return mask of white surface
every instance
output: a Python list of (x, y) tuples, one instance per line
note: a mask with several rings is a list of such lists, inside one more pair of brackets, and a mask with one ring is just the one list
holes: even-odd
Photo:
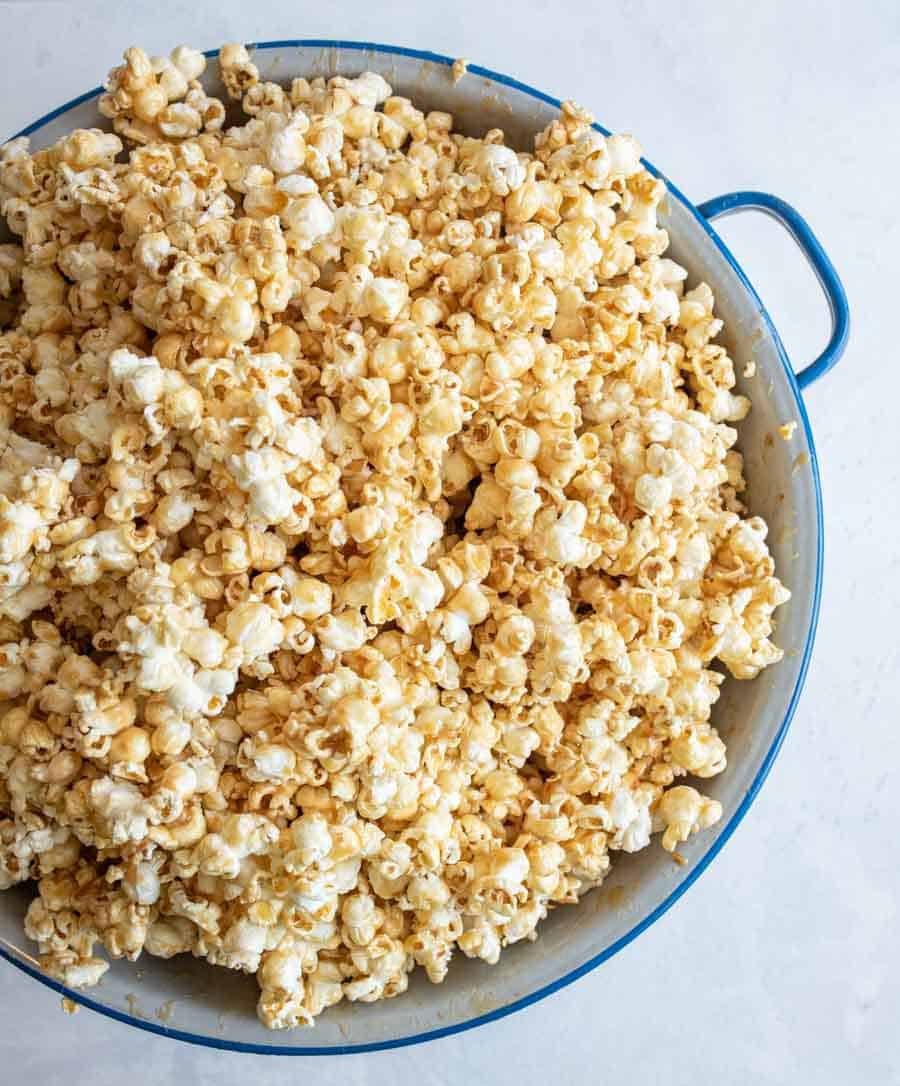
[[(456, 0), (453, 20), (424, 0), (377, 5), (330, 0), (311, 13), (296, 3), (244, 3), (109, 5), (24, 2), (0, 4), (5, 93), (0, 100), (0, 133), (6, 134), (97, 82), (132, 41), (158, 53), (183, 40), (207, 49), (225, 40), (328, 36), (385, 41), (459, 55), (592, 107), (607, 127), (636, 132), (651, 159), (696, 201), (732, 188), (762, 188), (783, 196), (809, 218), (846, 282), (855, 321), (850, 350), (839, 368), (806, 395), (820, 458), (826, 509), (826, 583), (818, 643), (807, 687), (784, 749), (754, 809), (711, 868), (667, 916), (600, 970), (537, 1006), (481, 1030), (416, 1048), (367, 1056), (290, 1060), (210, 1052), (143, 1034), (82, 1010), (68, 1019), (52, 993), (0, 963), (0, 1080), (105, 1086), (128, 1078), (137, 1086), (180, 1080), (229, 1086), (260, 1076), (273, 1085), (313, 1073), (321, 1084), (542, 1083), (548, 1081), (666, 1083), (900, 1082), (894, 1021), (900, 997), (897, 846), (898, 648), (894, 617), (900, 605), (900, 554), (895, 545), (900, 467), (900, 373), (891, 336), (900, 232), (893, 207), (900, 156), (895, 136), (900, 89), (900, 9), (891, 2), (755, 4), (746, 13), (719, 3), (517, 3), (515, 19), (482, 0)], [(801, 260), (772, 223), (749, 215), (722, 227), (799, 364), (815, 352), (826, 335), (825, 306)]]

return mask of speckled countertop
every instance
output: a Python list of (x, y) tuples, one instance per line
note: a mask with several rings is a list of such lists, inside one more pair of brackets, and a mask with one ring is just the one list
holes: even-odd
[[(378, 5), (341, 0), (316, 5), (266, 2), (106, 4), (22, 1), (0, 4), (4, 93), (0, 98), (0, 134), (5, 135), (97, 82), (129, 43), (161, 53), (182, 40), (206, 49), (226, 40), (335, 36), (391, 42), (462, 56), (592, 107), (606, 126), (637, 133), (652, 160), (698, 201), (731, 189), (762, 188), (788, 199), (811, 221), (845, 279), (855, 319), (851, 346), (840, 367), (806, 394), (820, 458), (826, 513), (826, 584), (817, 646), (803, 699), (784, 748), (755, 807), (710, 870), (661, 921), (599, 970), (548, 1000), (477, 1032), (394, 1053), (298, 1061), (206, 1051), (140, 1033), (84, 1010), (66, 1017), (57, 996), (0, 962), (0, 1081), (52, 1086), (173, 1083), (230, 1086), (253, 1079), (277, 1085), (314, 1073), (318, 1085), (595, 1083), (692, 1084), (900, 1082), (896, 1014), (900, 999), (897, 854), (900, 669), (896, 616), (900, 608), (900, 371), (894, 342), (899, 236), (895, 197), (900, 161), (896, 130), (900, 91), (900, 6), (888, 0), (736, 4), (517, 0), (514, 21), (505, 5), (459, 0), (451, 6), (407, 0)], [(769, 220), (752, 216), (726, 222), (721, 229), (761, 294), (794, 359), (803, 363), (818, 350), (828, 332), (824, 303), (798, 252)]]

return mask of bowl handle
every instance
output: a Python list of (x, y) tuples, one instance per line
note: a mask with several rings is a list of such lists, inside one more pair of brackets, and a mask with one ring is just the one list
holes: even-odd
[(849, 337), (850, 319), (849, 305), (844, 287), (829, 257), (805, 220), (793, 207), (774, 195), (756, 191), (740, 191), (713, 198), (697, 206), (698, 210), (709, 221), (747, 209), (759, 210), (773, 218), (791, 234), (812, 268), (824, 292), (831, 312), (832, 330), (828, 344), (816, 359), (797, 372), (796, 376), (800, 388), (804, 389), (832, 369), (843, 355)]

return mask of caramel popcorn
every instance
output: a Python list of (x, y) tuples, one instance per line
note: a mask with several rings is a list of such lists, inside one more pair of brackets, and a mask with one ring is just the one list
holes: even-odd
[(466, 73), (468, 68), (468, 61), (462, 58), (458, 58), (453, 63), (451, 67), (451, 77), (454, 84), (458, 83)]
[(568, 102), (527, 153), (508, 148), (499, 129), (477, 140), (455, 133), (451, 115), (420, 110), (375, 74), (266, 83), (245, 47), (223, 46), (218, 72), (246, 122), (227, 128), (225, 105), (203, 90), (204, 55), (182, 45), (163, 59), (129, 48), (98, 103), (114, 131), (77, 130), (41, 152), (17, 138), (0, 152), (0, 206), (16, 241), (0, 248), (0, 889), (35, 879), (26, 925), (47, 971), (73, 987), (97, 983), (112, 958), (189, 953), (258, 976), (260, 1019), (274, 1029), (306, 1024), (341, 999), (368, 1002), (402, 993), (416, 964), (440, 983), (456, 950), (494, 964), (507, 944), (535, 937), (542, 918), (603, 882), (615, 852), (642, 849), (657, 832), (668, 851), (721, 818), (722, 807), (690, 785), (724, 771), (727, 751), (710, 718), (724, 674), (748, 680), (783, 655), (772, 641), (774, 610), (790, 596), (775, 576), (763, 521), (747, 512), (736, 428), (751, 404), (738, 393), (711, 291), (670, 260), (656, 214), (666, 186), (643, 169), (632, 138), (600, 135), (587, 112)]

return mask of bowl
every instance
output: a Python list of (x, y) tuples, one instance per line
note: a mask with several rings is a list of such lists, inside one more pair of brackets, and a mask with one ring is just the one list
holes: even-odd
[[(457, 956), (443, 985), (433, 986), (418, 969), (405, 996), (369, 1005), (343, 1003), (325, 1013), (312, 1030), (271, 1033), (255, 1018), (256, 980), (182, 956), (165, 962), (145, 955), (136, 964), (117, 960), (97, 988), (75, 992), (43, 974), (21, 929), (31, 892), (26, 885), (0, 894), (0, 955), (26, 973), (69, 998), (113, 1018), (156, 1033), (214, 1047), (259, 1053), (306, 1055), (348, 1053), (408, 1045), (482, 1025), (547, 996), (603, 963), (662, 916), (710, 864), (743, 818), (771, 768), (797, 705), (812, 652), (821, 589), (823, 533), (820, 487), (812, 435), (800, 390), (835, 364), (844, 349), (850, 324), (845, 294), (832, 265), (802, 218), (786, 203), (765, 193), (734, 193), (696, 207), (652, 165), (644, 163), (669, 186), (661, 219), (671, 238), (670, 255), (689, 270), (689, 284), (705, 279), (715, 292), (717, 312), (725, 321), (724, 342), (741, 371), (748, 360), (756, 361), (757, 377), (739, 382), (754, 408), (739, 430), (751, 510), (767, 519), (777, 571), (794, 595), (778, 612), (777, 641), (786, 652), (783, 660), (750, 683), (727, 680), (713, 718), (728, 744), (728, 770), (703, 786), (725, 809), (721, 822), (680, 848), (687, 862), (680, 867), (656, 844), (634, 855), (617, 854), (609, 878), (576, 906), (558, 907), (542, 925), (538, 942), (512, 945), (494, 967)], [(283, 82), (295, 77), (375, 71), (419, 106), (452, 112), (463, 131), (475, 135), (495, 127), (505, 130), (509, 144), (523, 149), (558, 112), (560, 101), (517, 81), (472, 64), (460, 82), (451, 80), (451, 57), (371, 43), (312, 40), (264, 42), (251, 47), (263, 78)], [(777, 218), (792, 234), (820, 279), (832, 313), (832, 335), (825, 352), (795, 376), (768, 314), (746, 276), (709, 223), (719, 215), (755, 208)], [(110, 127), (97, 111), (98, 87), (44, 116), (23, 131), (39, 148), (77, 127)], [(788, 419), (800, 423), (792, 441), (781, 440), (775, 430)], [(204, 82), (220, 94), (214, 64)]]

